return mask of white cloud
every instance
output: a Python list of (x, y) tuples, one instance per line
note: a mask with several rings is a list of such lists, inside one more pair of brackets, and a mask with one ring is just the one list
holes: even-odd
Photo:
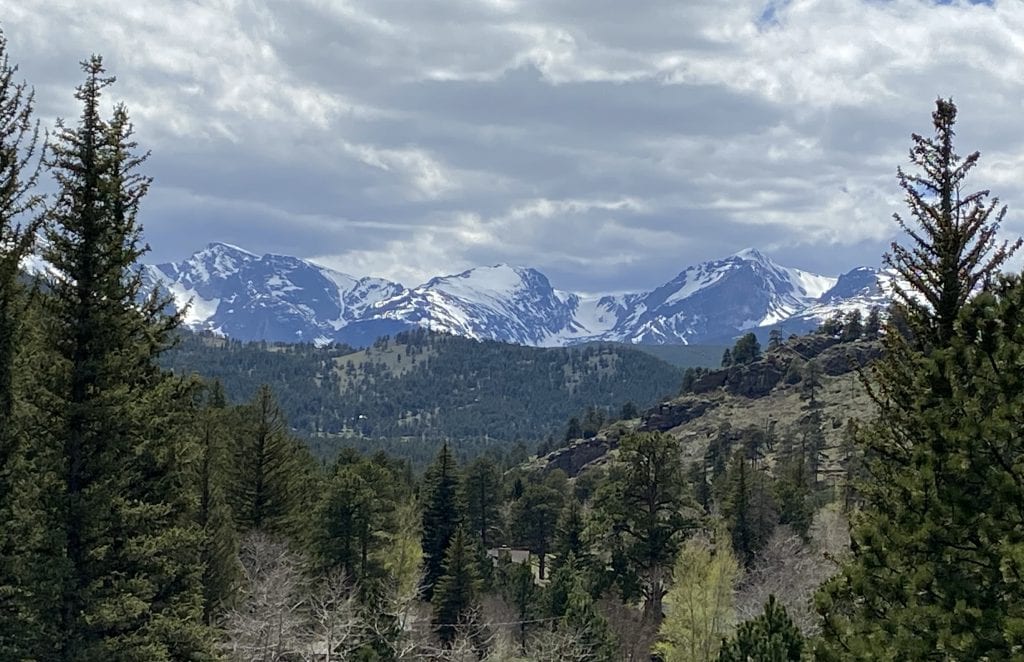
[(1024, 2), (938, 5), (928, 0), (657, 1), (623, 5), (620, 0), (317, 0), (238, 0), (123, 2), (112, 0), (0, 0), (0, 12), (14, 58), (38, 88), (42, 115), (74, 117), (75, 63), (92, 52), (103, 52), (119, 81), (112, 94), (127, 101), (158, 175), (146, 226), (157, 256), (174, 257), (216, 238), (264, 250), (280, 246), (306, 256), (317, 256), (346, 271), (415, 280), (485, 262), (525, 263), (549, 272), (559, 287), (594, 290), (653, 286), (690, 262), (758, 243), (800, 266), (833, 271), (875, 261), (895, 231), (890, 215), (902, 205), (893, 174), (906, 159), (910, 131), (926, 133), (935, 96), (952, 96), (961, 108), (960, 146), (984, 152), (973, 184), (997, 193), (1010, 207), (1006, 231), (1024, 231), (1024, 141), (1017, 126), (1024, 107)]

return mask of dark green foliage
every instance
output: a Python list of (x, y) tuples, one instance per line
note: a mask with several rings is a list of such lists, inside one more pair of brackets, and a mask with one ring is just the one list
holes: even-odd
[(567, 499), (557, 522), (552, 550), (555, 555), (555, 568), (559, 567), (563, 561), (573, 555), (581, 561), (581, 565), (587, 565), (587, 548), (584, 538), (584, 532), (586, 523), (582, 505), (574, 496)]
[(530, 625), (529, 621), (533, 620), (539, 615), (538, 606), (538, 596), (539, 590), (534, 581), (532, 570), (528, 564), (513, 563), (506, 561), (499, 568), (501, 592), (508, 604), (514, 609), (515, 617), (518, 622), (517, 633), (517, 642), (521, 652), (525, 652), (526, 644), (526, 638)]
[(732, 350), (728, 348), (724, 350), (720, 364), (720, 367), (726, 368), (732, 366), (734, 362), (732, 354)]
[(851, 342), (861, 339), (864, 333), (864, 326), (862, 314), (859, 309), (854, 309), (846, 314), (843, 319), (843, 329), (840, 338), (843, 342)]
[(387, 534), (393, 533), (392, 516), (399, 500), (401, 483), (389, 469), (376, 463), (361, 459), (355, 462), (338, 464), (327, 481), (315, 517), (312, 537), (315, 556), (324, 571), (341, 570), (347, 579), (366, 588), (382, 575), (378, 554), (388, 538)]
[(569, 419), (564, 439), (567, 443), (583, 437), (583, 431), (582, 426), (578, 417), (574, 416)]
[(52, 470), (62, 477), (52, 523), (63, 536), (64, 561), (52, 571), (63, 575), (59, 633), (51, 660), (155, 660), (202, 659), (210, 653), (202, 618), (201, 532), (195, 522), (191, 464), (196, 453), (187, 428), (195, 414), (192, 387), (162, 375), (155, 358), (166, 348), (179, 319), (162, 315), (168, 302), (155, 295), (144, 296), (134, 265), (143, 251), (136, 214), (150, 181), (135, 172), (145, 157), (134, 156), (130, 124), (124, 107), (116, 106), (110, 121), (100, 116), (100, 95), (113, 80), (105, 77), (99, 56), (83, 64), (87, 79), (76, 94), (83, 108), (77, 127), (58, 126), (49, 165), (58, 186), (44, 256), (60, 276), (48, 282), (47, 331), (52, 349), (52, 379), (45, 394), (48, 448), (59, 449), (59, 462)]
[(745, 565), (752, 563), (758, 553), (767, 543), (778, 521), (775, 504), (770, 489), (768, 476), (755, 460), (751, 459), (743, 449), (736, 449), (725, 477), (725, 494), (722, 505), (722, 515), (728, 524), (734, 549), (738, 559)]
[(738, 365), (748, 364), (758, 360), (761, 356), (761, 348), (756, 336), (754, 333), (747, 333), (740, 337), (737, 341), (732, 350), (732, 363)]
[(768, 350), (779, 350), (782, 346), (782, 332), (778, 329), (772, 329), (769, 334)]
[(42, 221), (40, 210), (43, 198), (35, 192), (41, 153), (38, 125), (33, 119), (34, 99), (26, 84), (15, 80), (17, 67), (9, 61), (6, 38), (0, 32), (0, 523), (0, 626), (0, 658), (17, 659), (39, 655), (49, 636), (39, 621), (45, 600), (39, 586), (33, 591), (30, 585), (38, 580), (28, 570), (44, 570), (42, 557), (31, 550), (32, 530), (40, 526), (35, 495), (39, 481), (27, 480), (26, 434), (16, 404), (29, 391), (18, 358), (29, 352), (27, 339), (22, 332), (29, 301), (28, 292), (19, 279), (19, 267), (24, 257), (30, 253)]
[(836, 337), (840, 336), (843, 330), (843, 317), (842, 312), (837, 310), (819, 326), (817, 333), (832, 337)]
[(288, 535), (296, 532), (301, 504), (299, 497), (306, 480), (303, 456), (307, 452), (288, 432), (287, 422), (269, 387), (264, 384), (252, 401), (235, 412), (232, 455), (227, 486), (227, 499), (239, 532), (257, 530), (276, 535)]
[(619, 455), (626, 471), (619, 480), (613, 480), (603, 487), (596, 506), (615, 539), (612, 544), (618, 547), (621, 557), (640, 579), (646, 598), (645, 609), (652, 614), (660, 614), (662, 597), (667, 589), (666, 578), (685, 533), (692, 527), (697, 510), (690, 497), (690, 489), (686, 482), (678, 440), (666, 434), (642, 432), (630, 435), (621, 442)]
[(471, 608), (476, 604), (478, 590), (477, 563), (473, 556), (470, 542), (463, 527), (458, 526), (453, 533), (450, 544), (444, 556), (443, 572), (436, 585), (433, 598), (434, 611), (433, 624), (441, 642), (448, 646), (454, 640), (458, 626), (466, 624)]
[(639, 410), (635, 403), (629, 401), (622, 406), (619, 413), (619, 418), (622, 420), (630, 420), (638, 418), (640, 414)]
[(421, 496), (423, 525), (424, 582), (427, 597), (431, 595), (435, 584), (440, 578), (444, 570), (444, 558), (455, 531), (464, 521), (464, 505), (461, 501), (458, 469), (446, 443), (424, 477)]
[(778, 603), (772, 594), (765, 605), (764, 612), (757, 617), (740, 625), (734, 637), (724, 643), (719, 655), (719, 662), (800, 662), (804, 647), (804, 639), (799, 630), (789, 617), (783, 606)]
[(497, 543), (503, 531), (501, 512), (502, 493), (501, 476), (495, 463), (485, 456), (473, 461), (466, 469), (463, 483), (464, 499), (466, 507), (468, 529), (478, 537), (485, 548), (489, 548)]
[[(562, 440), (567, 420), (592, 406), (606, 412), (631, 400), (642, 408), (655, 404), (663, 395), (675, 392), (683, 370), (630, 347), (609, 344), (543, 349), (415, 331), (393, 337), (388, 344), (356, 355), (346, 348), (244, 343), (184, 333), (181, 345), (167, 357), (165, 364), (176, 372), (220, 379), (231, 402), (250, 400), (259, 383), (272, 383), (282, 408), (297, 432), (307, 437), (318, 455), (329, 458), (348, 445), (368, 454), (380, 449), (413, 459), (418, 468), (426, 465), (445, 439), (453, 440), (450, 450), (460, 458), (509, 448), (511, 442), (529, 442), (530, 449), (550, 435)], [(401, 371), (388, 362), (401, 355)], [(454, 447), (457, 439), (463, 450)]]
[[(558, 623), (558, 630), (569, 634), (580, 648), (580, 655), (575, 658), (581, 662), (615, 662), (619, 659), (616, 640), (606, 620), (597, 610), (592, 597), (586, 589), (582, 575), (577, 571), (573, 571), (568, 577), (568, 587), (562, 620)], [(572, 564), (566, 564), (565, 569), (569, 571), (575, 570)]]
[(874, 306), (869, 311), (864, 323), (863, 334), (864, 339), (869, 340), (876, 340), (881, 332), (882, 325), (881, 320), (881, 314), (878, 307)]
[(203, 596), (204, 621), (212, 625), (217, 615), (232, 601), (240, 581), (240, 570), (238, 562), (238, 541), (234, 528), (233, 518), (227, 504), (224, 487), (227, 480), (229, 459), (227, 446), (229, 421), (225, 398), (219, 383), (214, 382), (208, 392), (205, 405), (197, 418), (199, 455), (197, 463), (197, 490), (199, 497), (196, 519), (202, 530)]
[(988, 282), (1021, 244), (1020, 238), (1012, 244), (997, 241), (998, 228), (1006, 212), (1005, 206), (1000, 209), (998, 198), (989, 199), (989, 192), (985, 190), (969, 193), (964, 191), (967, 176), (980, 160), (978, 151), (960, 158), (953, 145), (957, 109), (952, 101), (939, 98), (932, 116), (935, 134), (932, 138), (913, 134), (909, 160), (918, 172), (907, 172), (898, 167), (897, 175), (912, 221), (895, 214), (894, 218), (910, 241), (907, 247), (894, 242), (884, 261), (909, 285), (908, 289), (897, 288), (894, 295), (901, 307), (907, 310), (912, 329), (922, 342), (933, 340), (941, 347), (950, 341), (959, 312), (974, 291)]
[(522, 496), (514, 503), (512, 512), (513, 530), (517, 541), (537, 556), (539, 565), (539, 574), (542, 580), (545, 576), (547, 555), (550, 551), (556, 534), (556, 528), (564, 498), (564, 494), (548, 484), (531, 483), (526, 486)]
[[(924, 172), (920, 175), (898, 174), (919, 231), (896, 218), (912, 240), (910, 248), (895, 246), (887, 261), (911, 286), (899, 294), (886, 337), (886, 355), (874, 368), (870, 385), (879, 418), (858, 432), (856, 439), (863, 450), (864, 480), (857, 485), (862, 511), (852, 519), (852, 559), (820, 593), (817, 606), (826, 618), (819, 659), (896, 660), (933, 658), (938, 650), (945, 660), (1015, 660), (1024, 646), (1024, 596), (1019, 579), (1024, 571), (1024, 520), (1021, 516), (1024, 488), (1022, 480), (1024, 388), (1020, 368), (1024, 352), (1024, 290), (1018, 277), (995, 283), (997, 269), (1017, 245), (996, 244), (995, 236), (1002, 209), (989, 222), (997, 203), (986, 203), (987, 192), (963, 195), (963, 179), (978, 161), (977, 152), (961, 160), (951, 148), (956, 107), (941, 98), (933, 115), (936, 137), (928, 139), (915, 135), (910, 160)], [(981, 284), (988, 289), (971, 301), (972, 291)]]

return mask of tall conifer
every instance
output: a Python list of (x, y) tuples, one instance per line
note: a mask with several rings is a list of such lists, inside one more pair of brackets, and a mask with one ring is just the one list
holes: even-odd
[(202, 620), (200, 532), (195, 523), (191, 472), (184, 469), (195, 455), (185, 423), (194, 413), (192, 387), (163, 374), (155, 359), (169, 344), (180, 319), (163, 314), (169, 302), (154, 293), (145, 296), (135, 262), (145, 251), (135, 217), (150, 181), (136, 172), (146, 156), (137, 156), (125, 107), (117, 105), (110, 120), (101, 117), (100, 95), (114, 80), (106, 77), (101, 58), (96, 55), (82, 65), (87, 78), (75, 94), (83, 109), (76, 127), (59, 123), (49, 163), (58, 187), (45, 256), (58, 274), (51, 280), (47, 325), (54, 352), (54, 368), (48, 394), (51, 444), (60, 449), (61, 462), (55, 469), (62, 479), (55, 522), (64, 539), (63, 590), (59, 603), (61, 631), (49, 660), (152, 660), (203, 659), (209, 652)]
[(423, 551), (425, 564), (424, 575), (424, 590), (428, 599), (432, 594), (434, 586), (444, 572), (444, 563), (445, 553), (456, 530), (463, 521), (463, 507), (460, 496), (458, 468), (446, 442), (425, 474), (422, 491), (423, 513)]

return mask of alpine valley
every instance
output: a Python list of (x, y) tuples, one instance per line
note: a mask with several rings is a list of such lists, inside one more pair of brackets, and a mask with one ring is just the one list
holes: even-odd
[(187, 306), (186, 326), (238, 339), (366, 346), (379, 337), (418, 327), (465, 337), (537, 346), (565, 346), (584, 342), (607, 341), (640, 344), (723, 344), (747, 330), (763, 335), (776, 328), (786, 333), (804, 333), (835, 312), (884, 305), (884, 274), (865, 266), (833, 278), (779, 265), (758, 250), (747, 249), (727, 257), (688, 267), (665, 284), (645, 292), (587, 297), (555, 289), (544, 274), (535, 269), (501, 264), (475, 268), (453, 275), (439, 276), (412, 288), (380, 278), (351, 276), (295, 257), (271, 254), (260, 256), (225, 243), (213, 243), (181, 262), (144, 266), (143, 273), (148, 285), (164, 288), (180, 308)]

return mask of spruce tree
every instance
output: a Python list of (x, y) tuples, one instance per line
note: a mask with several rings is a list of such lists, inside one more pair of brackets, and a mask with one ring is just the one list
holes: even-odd
[(425, 475), (422, 491), (423, 512), (422, 517), (423, 522), (424, 586), (425, 595), (429, 598), (432, 594), (434, 586), (443, 573), (445, 553), (456, 530), (462, 522), (464, 508), (461, 502), (458, 469), (446, 442)]
[(726, 484), (721, 514), (728, 524), (735, 553), (744, 565), (749, 565), (766, 544), (778, 520), (766, 473), (750, 459), (742, 449), (738, 449), (734, 454), (725, 478)]
[[(1020, 589), (1024, 492), (1020, 466), (1024, 451), (1018, 415), (1024, 400), (1020, 377), (1022, 290), (1018, 279), (996, 284), (998, 268), (1019, 244), (996, 243), (996, 230), (1003, 213), (985, 191), (964, 195), (964, 177), (978, 162), (977, 152), (962, 160), (951, 147), (956, 110), (951, 102), (939, 99), (934, 115), (935, 138), (915, 136), (910, 160), (924, 172), (898, 175), (919, 230), (897, 218), (912, 240), (909, 248), (895, 247), (887, 260), (905, 280), (885, 334), (886, 354), (875, 366), (868, 384), (879, 415), (857, 433), (865, 479), (855, 486), (863, 508), (851, 519), (852, 559), (818, 596), (818, 607), (825, 617), (824, 637), (817, 653), (819, 659), (895, 660), (928, 658), (939, 653), (945, 659), (1015, 659), (1024, 645), (1024, 593)], [(980, 286), (989, 290), (972, 299)]]
[(62, 477), (53, 520), (63, 538), (63, 589), (59, 602), (60, 632), (49, 660), (160, 660), (205, 659), (209, 653), (206, 629), (202, 626), (201, 532), (195, 522), (191, 463), (196, 455), (188, 427), (194, 415), (194, 388), (162, 373), (156, 358), (169, 345), (180, 318), (164, 314), (170, 302), (153, 293), (146, 296), (135, 263), (144, 251), (136, 216), (150, 181), (136, 172), (146, 157), (136, 155), (126, 108), (117, 105), (110, 120), (101, 117), (100, 94), (114, 79), (106, 77), (101, 58), (97, 56), (82, 64), (87, 78), (75, 94), (83, 109), (76, 127), (59, 123), (48, 163), (58, 187), (44, 256), (57, 274), (49, 283), (47, 330), (53, 349), (52, 378), (44, 395), (50, 414), (47, 444), (60, 451), (60, 463), (53, 469)]
[(232, 515), (227, 505), (225, 490), (228, 470), (227, 427), (227, 405), (221, 384), (215, 381), (209, 388), (204, 406), (197, 419), (199, 447), (197, 491), (199, 495), (197, 521), (203, 532), (202, 559), (203, 563), (204, 619), (209, 624), (213, 624), (217, 616), (232, 601), (241, 579), (238, 558), (238, 540), (234, 529)]
[(436, 585), (432, 601), (434, 606), (433, 622), (436, 632), (444, 645), (450, 645), (455, 638), (459, 627), (467, 625), (472, 609), (476, 604), (479, 580), (476, 571), (477, 565), (471, 550), (471, 545), (464, 529), (460, 524), (452, 535), (451, 542), (445, 554), (443, 572)]
[(908, 173), (899, 167), (897, 175), (912, 221), (894, 213), (894, 218), (909, 240), (907, 247), (894, 241), (884, 261), (906, 283), (907, 287), (896, 287), (892, 293), (897, 303), (908, 311), (912, 328), (922, 346), (943, 346), (952, 339), (958, 314), (971, 295), (992, 278), (1021, 244), (1020, 238), (1011, 244), (997, 241), (999, 226), (1006, 212), (988, 190), (964, 193), (966, 178), (979, 162), (980, 153), (976, 151), (962, 158), (953, 145), (957, 109), (952, 101), (939, 98), (932, 116), (935, 135), (929, 138), (913, 133), (909, 161), (918, 171)]
[(545, 579), (547, 558), (555, 538), (557, 524), (563, 503), (563, 496), (559, 491), (545, 484), (532, 483), (527, 485), (521, 498), (514, 503), (512, 517), (515, 536), (517, 541), (537, 557), (539, 577)]
[(275, 535), (290, 535), (295, 533), (305, 479), (302, 454), (309, 454), (289, 434), (286, 420), (268, 385), (262, 385), (252, 401), (237, 411), (227, 494), (227, 499), (238, 530), (243, 533), (256, 530)]
[(486, 457), (480, 457), (472, 462), (465, 471), (464, 490), (464, 498), (467, 508), (467, 526), (478, 537), (485, 548), (489, 548), (494, 545), (501, 531), (501, 476), (494, 462)]
[(16, 402), (31, 390), (23, 379), (18, 379), (18, 356), (26, 354), (28, 342), (21, 332), (28, 305), (28, 293), (19, 278), (22, 262), (31, 252), (42, 221), (42, 196), (36, 192), (42, 150), (38, 122), (33, 119), (34, 95), (25, 83), (16, 81), (17, 67), (9, 61), (6, 38), (0, 31), (0, 523), (0, 625), (0, 658), (17, 659), (41, 655), (39, 647), (49, 638), (43, 631), (40, 595), (45, 593), (40, 586), (32, 587), (38, 580), (28, 569), (39, 569), (41, 558), (30, 551), (31, 530), (40, 523), (33, 491), (39, 487), (37, 477), (30, 475), (25, 446), (27, 434), (15, 412)]
[(569, 635), (579, 648), (579, 654), (575, 659), (581, 662), (614, 662), (619, 659), (616, 640), (605, 618), (598, 612), (593, 599), (586, 589), (580, 575), (577, 571), (572, 577), (566, 600), (563, 618), (559, 621), (557, 630)]

